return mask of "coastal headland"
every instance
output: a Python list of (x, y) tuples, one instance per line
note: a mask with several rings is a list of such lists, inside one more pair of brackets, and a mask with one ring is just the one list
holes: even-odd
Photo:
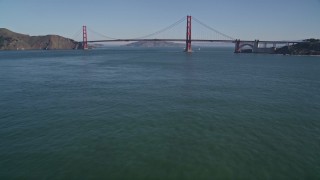
[(71, 39), (56, 35), (35, 36), (31, 36), (24, 34), (17, 33), (9, 30), (5, 28), (0, 28), (0, 50), (44, 50), (65, 49), (77, 49), (81, 47), (79, 47), (79, 43)]

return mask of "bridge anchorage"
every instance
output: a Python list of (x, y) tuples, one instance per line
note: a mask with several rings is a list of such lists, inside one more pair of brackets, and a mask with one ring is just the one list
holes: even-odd
[[(240, 39), (236, 39), (235, 42), (235, 53), (273, 53), (275, 52), (277, 43), (275, 42), (269, 42), (263, 41), (262, 44), (264, 46), (260, 47), (260, 43), (261, 44), (259, 40), (251, 41), (241, 41)], [(267, 47), (268, 44), (272, 43), (272, 47), (270, 48)], [(246, 49), (244, 48), (247, 47)]]
[(270, 54), (275, 53), (276, 50), (278, 45), (283, 46), (290, 46), (288, 45), (299, 43), (299, 41), (261, 41), (257, 40), (251, 41), (246, 40), (242, 41), (239, 39), (237, 39), (234, 41), (235, 45), (235, 49), (234, 53), (261, 53)]

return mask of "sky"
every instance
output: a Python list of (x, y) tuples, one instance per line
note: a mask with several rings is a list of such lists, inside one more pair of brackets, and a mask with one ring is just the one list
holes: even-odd
[[(320, 0), (86, 0), (0, 0), (0, 27), (9, 29), (16, 32), (32, 35), (37, 35), (56, 34), (71, 38), (77, 38), (83, 25), (85, 25), (92, 30), (111, 37), (122, 38), (130, 38), (137, 37), (152, 33), (166, 27), (184, 17), (191, 15), (211, 27), (232, 37), (239, 39), (252, 40), (256, 39), (263, 40), (299, 40), (309, 38), (320, 38)], [(193, 26), (197, 25), (193, 21)], [(88, 37), (90, 41), (90, 33)]]

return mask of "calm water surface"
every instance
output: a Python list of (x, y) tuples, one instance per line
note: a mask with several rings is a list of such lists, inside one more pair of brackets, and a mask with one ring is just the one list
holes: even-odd
[(0, 179), (22, 178), (27, 179), (220, 179), (320, 179), (320, 57), (243, 54), (233, 54), (229, 48), (202, 49), (191, 54), (185, 54), (179, 49), (115, 49), (83, 51), (50, 51), (0, 52)]

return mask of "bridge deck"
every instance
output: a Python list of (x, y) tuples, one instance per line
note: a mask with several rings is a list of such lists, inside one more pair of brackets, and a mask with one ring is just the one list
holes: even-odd
[[(183, 39), (115, 39), (111, 40), (100, 40), (86, 41), (89, 43), (107, 42), (130, 42), (147, 41), (161, 41), (178, 42), (184, 42), (187, 40)], [(195, 39), (190, 40), (193, 42), (212, 42), (229, 43), (235, 43), (235, 40), (211, 40)], [(279, 44), (294, 43), (299, 43), (302, 41), (259, 41), (259, 43), (275, 43)], [(245, 40), (241, 40), (242, 43), (251, 43), (255, 41)]]

